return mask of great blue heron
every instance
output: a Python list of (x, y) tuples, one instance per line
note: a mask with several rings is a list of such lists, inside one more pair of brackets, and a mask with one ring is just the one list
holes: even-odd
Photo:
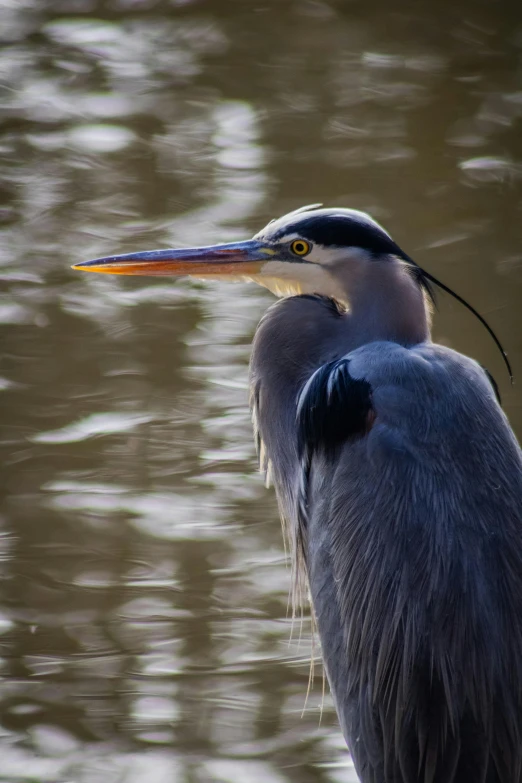
[(449, 290), (413, 262), (382, 227), (363, 212), (312, 205), (271, 222), (250, 241), (201, 248), (142, 252), (94, 260), (75, 267), (88, 271), (136, 275), (230, 276), (253, 280), (284, 297), (263, 316), (254, 339), (250, 375), (254, 425), (264, 465), (272, 474), (282, 515), (290, 529), (294, 560), (305, 569), (329, 680), (342, 729), (362, 783), (520, 783), (522, 779), (522, 453), (497, 400), (493, 382), (477, 362), (430, 340), (430, 302), (433, 282)]

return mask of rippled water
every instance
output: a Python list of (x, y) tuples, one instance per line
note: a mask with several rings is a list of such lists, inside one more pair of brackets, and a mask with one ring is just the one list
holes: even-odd
[[(137, 278), (124, 280), (73, 273), (69, 264), (98, 255), (172, 244), (197, 244), (247, 237), (273, 217), (302, 204), (319, 201), (370, 210), (424, 266), (470, 299), (495, 327), (522, 379), (521, 305), (522, 21), (517, 4), (483, 3), (477, 0), (361, 4), (310, 0), (0, 0), (0, 81), (2, 85), (0, 294), (1, 352), (0, 370), (2, 479), (0, 632), (1, 636), (0, 781), (26, 781), (338, 783), (356, 780), (327, 694), (323, 697), (320, 673), (305, 706), (311, 648), (308, 624), (292, 629), (287, 610), (289, 577), (274, 498), (257, 475), (247, 404), (247, 363), (253, 330), (272, 297), (256, 287)], [(497, 376), (509, 417), (522, 433), (520, 385), (510, 388), (492, 342), (466, 312), (442, 298), (435, 336), (485, 363)]]

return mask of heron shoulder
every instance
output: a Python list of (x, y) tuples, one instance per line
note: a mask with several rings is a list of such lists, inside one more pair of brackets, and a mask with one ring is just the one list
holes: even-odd
[(424, 378), (433, 382), (449, 373), (455, 374), (459, 377), (467, 378), (469, 382), (482, 382), (485, 378), (484, 371), (476, 361), (454, 350), (430, 341), (422, 342), (412, 346), (404, 346), (396, 342), (388, 341), (376, 341), (360, 347), (350, 353), (353, 373), (371, 376), (375, 384), (388, 383), (392, 377), (396, 382), (407, 383), (409, 378), (417, 380)]
[(506, 418), (499, 405), (494, 387), (483, 368), (475, 361), (446, 347), (428, 342), (408, 347), (392, 342), (374, 342), (353, 350), (337, 361), (326, 364), (314, 373), (304, 386), (298, 399), (298, 436), (301, 443), (306, 443), (306, 451), (317, 450), (316, 442), (325, 453), (338, 446), (341, 438), (347, 443), (363, 436), (365, 451), (379, 461), (409, 454), (416, 466), (428, 466), (440, 461), (443, 454), (455, 461), (456, 457), (469, 463), (474, 459), (478, 462), (494, 458), (522, 468), (521, 452)]
[(372, 400), (378, 423), (408, 443), (435, 444), (441, 442), (447, 447), (472, 440), (491, 452), (495, 445), (502, 450), (510, 442), (520, 457), (520, 451), (508, 422), (499, 404), (497, 392), (486, 371), (474, 360), (447, 347), (427, 342), (408, 348), (394, 343), (380, 342), (361, 347), (350, 354), (350, 370), (353, 378), (366, 380), (372, 388)]
[(371, 384), (375, 392), (392, 386), (400, 388), (404, 394), (420, 397), (427, 394), (426, 401), (435, 404), (441, 400), (472, 403), (475, 407), (479, 402), (485, 406), (497, 405), (498, 395), (489, 373), (473, 359), (451, 349), (429, 341), (406, 347), (394, 342), (373, 342), (349, 353), (351, 372), (354, 378), (363, 378)]

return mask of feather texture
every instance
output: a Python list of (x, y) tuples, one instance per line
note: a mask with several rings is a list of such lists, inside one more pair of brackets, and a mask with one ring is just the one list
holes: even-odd
[(521, 783), (522, 777), (522, 459), (520, 450), (483, 369), (473, 361), (449, 349), (427, 342), (408, 347), (385, 341), (359, 346), (342, 317), (311, 296), (281, 302), (268, 312), (255, 337), (251, 379), (257, 391), (256, 414), (260, 434), (271, 462), (279, 501), (297, 551), (301, 547), (329, 680), (343, 730), (362, 783)]

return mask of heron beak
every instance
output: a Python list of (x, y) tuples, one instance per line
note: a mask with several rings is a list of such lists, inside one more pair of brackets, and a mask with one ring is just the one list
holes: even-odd
[(150, 276), (191, 275), (196, 277), (229, 275), (242, 277), (259, 274), (264, 264), (275, 256), (275, 249), (260, 241), (252, 239), (246, 241), (195, 248), (154, 250), (100, 258), (73, 265), (72, 269), (84, 271), (110, 274)]

